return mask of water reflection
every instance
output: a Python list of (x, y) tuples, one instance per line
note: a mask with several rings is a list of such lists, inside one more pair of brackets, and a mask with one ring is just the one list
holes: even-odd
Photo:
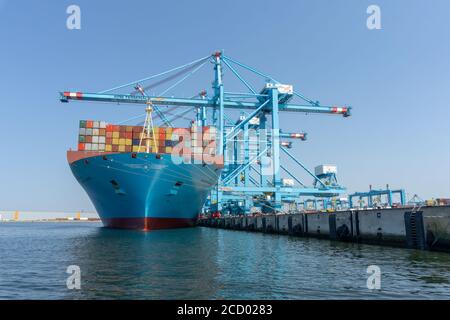
[(207, 299), (215, 295), (217, 266), (213, 259), (216, 251), (215, 242), (206, 237), (203, 229), (186, 229), (163, 231), (158, 231), (147, 233), (136, 231), (125, 231), (100, 228), (93, 233), (79, 240), (79, 243), (68, 252), (71, 256), (71, 261), (82, 268), (83, 290), (79, 293), (70, 293), (69, 297), (96, 298), (194, 299)]
[[(200, 228), (150, 232), (124, 231), (101, 228), (99, 224), (86, 223), (34, 224), (0, 224), (0, 299), (230, 299), (450, 299), (450, 254), (346, 243), (235, 231)], [(66, 268), (70, 265), (78, 265), (81, 269), (81, 291), (71, 291), (66, 288)], [(381, 268), (381, 290), (372, 291), (367, 288), (367, 268), (372, 264)]]

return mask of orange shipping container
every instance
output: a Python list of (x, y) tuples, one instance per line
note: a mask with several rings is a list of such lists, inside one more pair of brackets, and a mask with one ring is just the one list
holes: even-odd
[(83, 143), (79, 143), (78, 146), (78, 150), (80, 151), (84, 151), (85, 149), (85, 144)]
[(93, 128), (93, 121), (89, 120), (87, 121), (86, 122), (86, 128)]

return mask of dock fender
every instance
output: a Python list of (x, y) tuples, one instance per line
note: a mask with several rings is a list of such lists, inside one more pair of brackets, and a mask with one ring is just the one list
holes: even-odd
[(428, 229), (426, 233), (426, 243), (428, 247), (428, 248), (432, 249), (439, 240), (439, 238), (435, 236), (435, 235), (432, 231)]
[(349, 227), (345, 224), (342, 225), (336, 229), (336, 234), (338, 239), (341, 240), (345, 241), (350, 239), (351, 233)]
[(293, 227), (293, 231), (292, 229), (294, 235), (303, 235), (303, 228), (301, 224), (297, 224)]
[(271, 225), (267, 225), (265, 229), (265, 232), (268, 233), (274, 233), (275, 231), (274, 227)]
[(293, 232), (293, 220), (292, 216), (289, 216), (288, 219), (288, 233), (291, 235)]

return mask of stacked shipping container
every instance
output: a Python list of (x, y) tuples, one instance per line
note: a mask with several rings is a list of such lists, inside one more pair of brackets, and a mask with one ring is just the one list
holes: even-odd
[(102, 121), (80, 120), (78, 151), (113, 152), (123, 153), (134, 152), (147, 152), (147, 143), (149, 147), (149, 152), (170, 154), (174, 152), (185, 155), (191, 154), (195, 157), (205, 155), (214, 156), (216, 151), (216, 138), (217, 132), (215, 127), (200, 127), (194, 126), (189, 129), (185, 128), (154, 127), (149, 139), (144, 139), (143, 130), (143, 126), (135, 126), (113, 125)]
[(106, 147), (106, 122), (100, 121), (85, 121), (80, 121), (78, 151), (105, 151)]

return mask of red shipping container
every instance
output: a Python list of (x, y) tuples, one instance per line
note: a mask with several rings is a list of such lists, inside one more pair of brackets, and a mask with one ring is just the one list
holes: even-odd
[(126, 132), (126, 128), (128, 127), (125, 126), (119, 126), (119, 131), (122, 132)]
[(165, 140), (165, 133), (161, 133), (160, 131), (159, 136), (159, 140)]
[(87, 121), (86, 122), (86, 128), (93, 128), (93, 121), (89, 120)]
[(119, 145), (113, 145), (112, 147), (112, 151), (115, 152), (119, 152)]
[(127, 133), (123, 131), (121, 131), (119, 137), (123, 139), (125, 139), (127, 135)]
[(112, 125), (107, 125), (106, 128), (106, 132), (109, 133), (114, 131), (113, 128), (114, 130), (114, 126)]
[(92, 143), (92, 136), (86, 136), (86, 143)]
[(135, 132), (133, 132), (133, 139), (140, 139), (141, 137), (141, 133)]
[(112, 138), (113, 136), (113, 132), (108, 132), (107, 130), (106, 134), (106, 138)]
[(85, 144), (83, 143), (79, 143), (78, 146), (78, 151), (85, 151)]
[(119, 132), (120, 130), (120, 126), (118, 125), (114, 125), (113, 128), (113, 132)]
[(132, 152), (132, 146), (125, 146), (125, 152)]
[(108, 145), (112, 145), (112, 140), (114, 139), (110, 138), (106, 138), (106, 144)]
[(143, 127), (141, 126), (134, 126), (133, 128), (133, 132), (135, 132), (139, 133), (143, 131)]
[(126, 132), (126, 139), (133, 139), (133, 133), (131, 132)]

